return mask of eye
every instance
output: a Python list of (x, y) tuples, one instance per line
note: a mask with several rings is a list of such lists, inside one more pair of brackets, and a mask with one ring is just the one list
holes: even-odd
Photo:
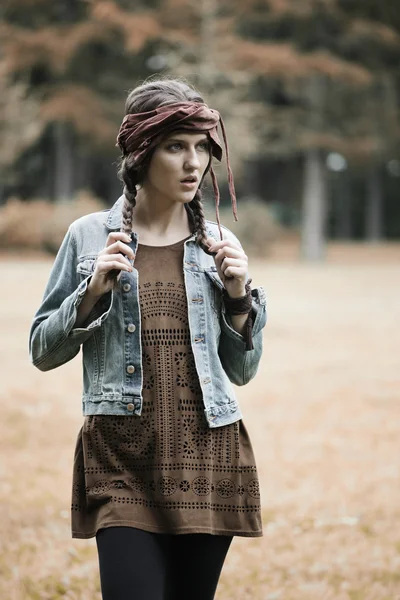
[(176, 151), (182, 149), (182, 144), (179, 142), (174, 142), (176, 143), (169, 144), (167, 147), (168, 150), (171, 150)]
[(208, 141), (207, 140), (203, 140), (205, 141), (199, 143), (199, 146), (202, 150), (209, 151), (210, 145)]

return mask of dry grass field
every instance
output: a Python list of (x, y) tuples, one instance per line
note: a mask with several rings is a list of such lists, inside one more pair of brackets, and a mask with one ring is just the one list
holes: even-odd
[[(250, 262), (253, 285), (264, 284), (269, 300), (269, 322), (265, 330), (263, 360), (255, 380), (237, 391), (255, 451), (262, 485), (264, 536), (257, 539), (235, 538), (228, 554), (217, 595), (217, 600), (400, 600), (400, 246), (371, 247), (330, 246), (327, 261), (320, 266), (297, 263), (293, 249), (281, 248), (266, 263)], [(31, 319), (40, 301), (50, 267), (49, 259), (0, 257), (1, 289), (0, 399), (2, 416), (0, 427), (1, 462), (0, 467), (0, 600), (100, 600), (98, 569), (95, 540), (73, 540), (70, 536), (70, 494), (74, 443), (82, 422), (80, 357), (52, 372), (42, 373), (30, 365), (26, 346)]]

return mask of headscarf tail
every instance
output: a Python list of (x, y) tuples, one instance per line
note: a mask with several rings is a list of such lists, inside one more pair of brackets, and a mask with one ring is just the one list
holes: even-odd
[(237, 212), (237, 207), (236, 196), (233, 178), (233, 174), (230, 165), (229, 153), (227, 140), (225, 128), (222, 117), (220, 117), (220, 124), (222, 132), (225, 147), (228, 176), (228, 182), (231, 199), (232, 207), (235, 221), (238, 221)]
[(220, 234), (220, 238), (222, 242), (223, 239), (223, 235), (221, 227), (220, 219), (219, 214), (219, 206), (220, 194), (219, 190), (216, 175), (211, 165), (210, 172), (211, 178), (212, 180), (215, 200), (216, 214), (217, 221)]

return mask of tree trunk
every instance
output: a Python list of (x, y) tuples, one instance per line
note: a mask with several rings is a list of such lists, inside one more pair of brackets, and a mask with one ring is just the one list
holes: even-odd
[(325, 231), (326, 209), (326, 188), (324, 168), (320, 151), (316, 149), (308, 149), (305, 158), (302, 215), (301, 246), (301, 252), (302, 258), (308, 261), (318, 261), (324, 259), (325, 249)]
[(0, 206), (1, 206), (6, 203), (5, 194), (5, 187), (1, 180), (2, 178), (1, 176), (0, 179)]
[(53, 124), (55, 157), (54, 188), (55, 202), (60, 203), (70, 201), (74, 192), (74, 154), (73, 150), (74, 146), (73, 132), (67, 123), (59, 122)]
[(334, 201), (336, 209), (335, 228), (335, 236), (337, 239), (348, 240), (352, 238), (352, 224), (351, 220), (352, 212), (352, 198), (349, 192), (349, 185), (348, 178), (343, 174), (337, 175), (340, 179), (338, 187), (338, 194)]
[(75, 153), (76, 157), (75, 170), (74, 174), (75, 176), (75, 185), (77, 190), (86, 189), (91, 189), (90, 170), (90, 156), (88, 152), (81, 147), (83, 146), (77, 146)]
[[(308, 261), (322, 261), (325, 256), (325, 229), (327, 202), (326, 193), (326, 182), (325, 165), (323, 159), (323, 151), (316, 146), (305, 149), (302, 214), (301, 249), (301, 257)], [(311, 136), (324, 131), (326, 119), (325, 112), (327, 89), (326, 79), (318, 74), (312, 74), (308, 82), (308, 100), (309, 104), (308, 121), (308, 129)]]
[(383, 237), (383, 197), (381, 179), (378, 166), (374, 165), (369, 171), (367, 182), (367, 202), (365, 218), (365, 231), (366, 239), (371, 242), (379, 242)]
[(207, 95), (209, 103), (211, 103), (211, 99), (214, 89), (214, 85), (216, 73), (215, 60), (215, 32), (216, 10), (216, 0), (200, 0), (198, 6), (200, 17), (200, 50), (199, 73), (200, 77), (199, 88)]

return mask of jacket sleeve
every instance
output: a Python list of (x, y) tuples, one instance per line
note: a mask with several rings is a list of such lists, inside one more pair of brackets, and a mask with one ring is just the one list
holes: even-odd
[(43, 371), (51, 370), (69, 361), (77, 355), (81, 344), (93, 334), (95, 330), (99, 328), (110, 312), (113, 298), (113, 292), (109, 292), (102, 297), (91, 312), (84, 327), (74, 328), (77, 315), (77, 310), (83, 298), (92, 275), (81, 281), (77, 272), (77, 248), (72, 223), (66, 234), (55, 259), (44, 293), (41, 305), (34, 316), (29, 335), (29, 347), (30, 359), (34, 366)]
[[(244, 336), (239, 333), (233, 328), (230, 316), (222, 302), (221, 318), (220, 316), (221, 334), (218, 352), (223, 367), (228, 377), (233, 384), (240, 386), (246, 385), (256, 375), (262, 355), (263, 347), (263, 330), (267, 321), (266, 293), (263, 287), (260, 286), (251, 290), (252, 296), (252, 329), (251, 333), (252, 337), (253, 349), (248, 350), (246, 346), (246, 340)], [(236, 236), (229, 230), (225, 228), (229, 238), (242, 247), (240, 242)]]
[(246, 339), (232, 327), (230, 316), (223, 305), (222, 309), (220, 322), (221, 324), (221, 334), (218, 353), (223, 367), (231, 382), (239, 386), (245, 385), (256, 375), (262, 354), (263, 348), (263, 329), (267, 322), (266, 299), (264, 290), (261, 286), (252, 290), (252, 307), (253, 319), (252, 334), (253, 350), (246, 350)]

